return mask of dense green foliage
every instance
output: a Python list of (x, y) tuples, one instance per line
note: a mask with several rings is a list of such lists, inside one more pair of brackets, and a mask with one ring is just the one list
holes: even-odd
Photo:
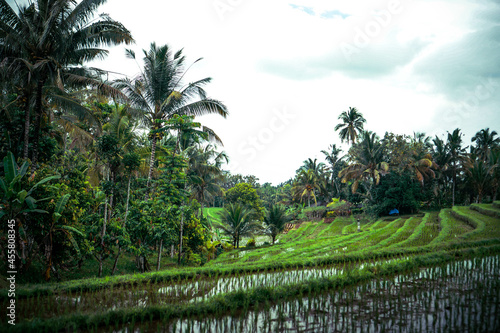
[(253, 217), (257, 220), (262, 221), (264, 217), (264, 209), (262, 205), (262, 202), (258, 195), (256, 190), (248, 183), (238, 183), (232, 188), (227, 191), (225, 195), (226, 197), (226, 201), (231, 204), (237, 204), (248, 207), (248, 208), (253, 210)]
[[(388, 132), (381, 136), (366, 129), (367, 123), (361, 112), (352, 107), (340, 114), (335, 130), (350, 147), (345, 153), (334, 144), (322, 151), (324, 161), (306, 156), (290, 179), (278, 185), (261, 184), (255, 175), (232, 174), (223, 168), (230, 158), (219, 147), (223, 140), (212, 129), (202, 125), (197, 117), (211, 113), (227, 118), (229, 111), (222, 101), (209, 97), (204, 89), (212, 80), (208, 77), (186, 83), (183, 79), (197, 61), (188, 65), (183, 51), (152, 42), (144, 53), (138, 75), (109, 83), (103, 70), (87, 67), (90, 61), (107, 56), (107, 47), (134, 42), (130, 32), (120, 23), (96, 11), (106, 1), (34, 0), (15, 8), (0, 0), (0, 160), (0, 224), (7, 227), (0, 229), (1, 274), (16, 269), (22, 324), (12, 330), (97, 329), (115, 322), (134, 325), (134, 320), (168, 320), (199, 315), (227, 313), (323, 291), (463, 258), (498, 254), (500, 241), (500, 203), (496, 202), (500, 179), (500, 139), (494, 130), (480, 129), (468, 146), (459, 127), (448, 133), (444, 139), (414, 132), (412, 136)], [(93, 315), (111, 300), (117, 304), (113, 310)], [(398, 209), (401, 216), (386, 218), (391, 209)], [(0, 300), (5, 303), (9, 298), (2, 288)], [(127, 49), (126, 56), (135, 59), (135, 52)], [(38, 313), (28, 312), (35, 303)], [(76, 277), (89, 279), (64, 281)]]

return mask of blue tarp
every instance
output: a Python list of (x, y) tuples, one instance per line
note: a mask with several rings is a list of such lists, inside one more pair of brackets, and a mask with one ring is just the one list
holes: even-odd
[(389, 214), (390, 215), (399, 214), (399, 211), (396, 209), (394, 209), (390, 211)]

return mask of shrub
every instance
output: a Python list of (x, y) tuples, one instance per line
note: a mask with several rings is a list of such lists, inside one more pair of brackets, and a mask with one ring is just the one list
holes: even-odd
[(233, 250), (234, 248), (235, 247), (231, 244), (227, 242), (222, 242), (222, 246), (224, 250), (225, 251), (227, 252)]
[(256, 246), (256, 242), (255, 239), (251, 238), (253, 239), (248, 240), (247, 245), (246, 243), (246, 247), (254, 247)]
[(320, 206), (316, 207), (312, 207), (303, 209), (302, 213), (298, 217), (304, 220), (314, 220), (323, 218), (326, 214), (326, 210), (327, 211), (325, 206)]

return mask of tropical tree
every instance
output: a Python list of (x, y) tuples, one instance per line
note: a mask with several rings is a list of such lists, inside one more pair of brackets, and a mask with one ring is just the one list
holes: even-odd
[[(197, 142), (199, 138), (208, 138), (208, 133), (198, 130), (201, 124), (193, 121), (195, 116), (182, 115), (174, 114), (169, 120), (160, 120), (159, 123), (165, 123), (165, 125), (158, 129), (152, 131), (152, 135), (161, 134), (168, 131), (173, 131), (177, 133), (176, 140), (176, 144), (171, 156), (171, 162), (169, 166), (170, 185), (172, 186), (173, 174), (176, 167), (177, 151), (183, 160), (181, 147), (180, 143), (183, 136), (188, 134)], [(183, 241), (184, 215), (184, 209), (181, 209), (181, 215), (179, 245), (178, 263), (180, 264), (181, 260)], [(183, 192), (186, 188), (186, 182), (182, 181)], [(183, 196), (182, 203), (184, 206), (184, 198)], [(181, 166), (181, 171), (185, 167)]]
[(469, 176), (469, 180), (472, 186), (473, 191), (476, 196), (476, 203), (481, 203), (484, 195), (491, 181), (491, 179), (493, 168), (486, 163), (480, 159), (477, 159), (473, 164), (467, 171)]
[(488, 165), (491, 169), (492, 177), (491, 176), (492, 182), (491, 180), (492, 200), (496, 202), (498, 189), (500, 185), (500, 150), (491, 151), (488, 160)]
[(498, 147), (500, 143), (500, 138), (495, 136), (497, 136), (497, 132), (495, 131), (490, 132), (488, 128), (478, 131), (472, 138), (472, 142), (476, 142), (475, 152), (482, 161), (486, 161), (491, 151)]
[(311, 204), (311, 197), (317, 205), (316, 191), (321, 191), (320, 183), (319, 179), (312, 169), (307, 170), (299, 169), (300, 170), (296, 177), (293, 184), (293, 188), (294, 196), (301, 201), (307, 198), (308, 208)]
[(339, 135), (342, 142), (347, 141), (349, 144), (349, 140), (353, 144), (357, 141), (358, 133), (362, 132), (364, 124), (366, 121), (360, 112), (355, 108), (349, 107), (348, 111), (343, 111), (338, 118), (341, 122), (335, 126), (335, 131), (338, 131), (340, 129)]
[(379, 140), (375, 133), (365, 131), (363, 134), (363, 139), (360, 143), (353, 146), (350, 151), (352, 163), (339, 172), (339, 176), (342, 180), (342, 183), (352, 182), (352, 193), (356, 193), (361, 180), (369, 183), (367, 191), (368, 196), (371, 200), (371, 190), (373, 186), (379, 184), (381, 176), (386, 175), (389, 169), (389, 165), (385, 160), (385, 144)]
[(217, 152), (214, 146), (210, 144), (204, 147), (195, 147), (188, 151), (189, 158), (188, 161), (188, 175), (190, 183), (190, 189), (193, 196), (200, 204), (200, 215), (203, 220), (203, 211), (204, 205), (207, 200), (212, 198), (217, 194), (222, 194), (223, 192), (222, 188), (219, 184), (223, 179), (222, 171), (220, 168), (223, 161), (227, 161), (227, 155), (223, 152)]
[(66, 108), (82, 109), (81, 104), (66, 93), (65, 88), (92, 86), (108, 93), (113, 91), (109, 86), (103, 85), (99, 78), (101, 71), (84, 67), (82, 64), (92, 60), (105, 58), (107, 51), (101, 47), (134, 42), (130, 33), (123, 25), (106, 15), (94, 18), (95, 11), (106, 0), (86, 0), (78, 2), (71, 0), (33, 0), (15, 10), (4, 0), (0, 0), (0, 42), (1, 56), (12, 64), (11, 69), (18, 73), (19, 81), (24, 87), (20, 97), (25, 105), (25, 129), (24, 156), (27, 156), (30, 120), (29, 107), (33, 95), (34, 129), (32, 155), (32, 165), (37, 164), (42, 115), (44, 111), (44, 97), (50, 92), (51, 100)]
[(323, 153), (328, 164), (327, 171), (328, 169), (330, 180), (330, 185), (334, 191), (330, 196), (333, 197), (339, 196), (341, 183), (338, 174), (346, 165), (344, 160), (344, 156), (338, 156), (342, 153), (342, 149), (337, 148), (335, 144), (329, 145), (330, 151), (322, 150), (321, 152)]
[(257, 190), (247, 183), (238, 183), (233, 187), (226, 191), (225, 195), (227, 203), (234, 204), (239, 204), (248, 208), (252, 210), (252, 218), (259, 221), (262, 221), (265, 215), (262, 201), (258, 195)]
[(449, 169), (451, 173), (452, 181), (452, 206), (456, 205), (455, 204), (455, 195), (458, 177), (458, 173), (462, 171), (466, 165), (468, 161), (466, 150), (466, 146), (464, 149), (462, 146), (462, 135), (461, 130), (458, 128), (451, 133), (448, 132), (447, 141), (447, 149), (449, 157), (450, 165)]
[(223, 211), (219, 213), (221, 222), (219, 226), (223, 231), (224, 233), (232, 238), (234, 247), (239, 249), (239, 244), (241, 237), (249, 236), (253, 236), (253, 234), (261, 228), (261, 224), (257, 221), (253, 219), (253, 214), (252, 210), (240, 204), (228, 204)]
[(286, 207), (280, 204), (276, 204), (271, 206), (268, 211), (264, 219), (265, 225), (265, 233), (269, 235), (272, 240), (272, 244), (274, 244), (276, 238), (285, 228), (286, 224), (289, 220), (286, 214)]
[(318, 163), (316, 157), (313, 161), (310, 157), (308, 159), (304, 161), (302, 166), (301, 167), (297, 172), (301, 170), (306, 170), (304, 171), (312, 170), (313, 173), (318, 177), (324, 172), (325, 168), (325, 167), (324, 163), (320, 162)]
[[(142, 121), (151, 131), (151, 152), (148, 175), (147, 188), (149, 189), (153, 172), (157, 142), (162, 136), (161, 130), (162, 122), (171, 118), (176, 114), (181, 115), (197, 116), (207, 114), (218, 114), (224, 117), (228, 114), (226, 106), (218, 100), (207, 98), (203, 87), (210, 82), (211, 78), (201, 79), (183, 86), (182, 79), (186, 73), (185, 64), (185, 58), (181, 50), (173, 53), (168, 45), (158, 46), (152, 42), (149, 51), (143, 50), (144, 56), (144, 66), (140, 74), (133, 79), (123, 79), (116, 81), (115, 86), (125, 93), (133, 107), (142, 112)], [(127, 55), (135, 60), (135, 53), (127, 49)]]

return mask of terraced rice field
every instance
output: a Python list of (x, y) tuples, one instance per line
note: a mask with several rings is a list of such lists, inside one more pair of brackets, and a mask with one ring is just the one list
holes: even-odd
[[(286, 331), (333, 332), (369, 332), (500, 331), (500, 214), (500, 209), (494, 205), (474, 205), (470, 207), (455, 207), (413, 216), (407, 216), (363, 222), (359, 233), (355, 217), (339, 217), (329, 224), (319, 221), (302, 223), (298, 228), (280, 236), (278, 244), (249, 249), (233, 250), (200, 267), (167, 270), (153, 273), (32, 286), (20, 286), (17, 291), (17, 315), (20, 322), (15, 326), (7, 326), (5, 317), (1, 319), (0, 331), (27, 332), (51, 332), (56, 331), (93, 332), (271, 332)], [(1, 306), (6, 307), (7, 295), (3, 290), (0, 299)]]

